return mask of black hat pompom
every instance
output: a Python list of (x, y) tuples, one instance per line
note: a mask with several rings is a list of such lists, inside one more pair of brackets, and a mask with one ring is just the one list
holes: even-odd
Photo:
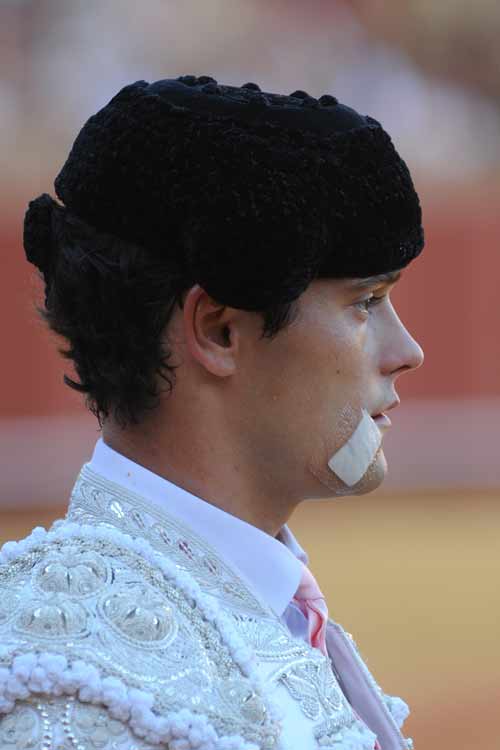
[(45, 274), (50, 266), (53, 244), (53, 215), (54, 209), (57, 205), (53, 198), (48, 193), (44, 193), (30, 202), (24, 218), (23, 244), (28, 261), (39, 268)]

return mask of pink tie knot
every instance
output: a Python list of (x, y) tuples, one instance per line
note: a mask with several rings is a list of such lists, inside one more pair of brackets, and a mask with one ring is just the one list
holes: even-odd
[(328, 610), (325, 599), (318, 585), (316, 580), (309, 569), (303, 564), (302, 577), (299, 586), (293, 598), (296, 602), (308, 621), (309, 641), (313, 647), (319, 648), (328, 657), (325, 640), (328, 615)]

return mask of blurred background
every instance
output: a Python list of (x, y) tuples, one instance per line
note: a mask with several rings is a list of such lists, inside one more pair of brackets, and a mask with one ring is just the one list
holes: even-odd
[(402, 402), (384, 442), (390, 470), (385, 485), (370, 496), (304, 504), (290, 524), (311, 557), (311, 566), (327, 596), (331, 614), (352, 633), (384, 691), (404, 697), (413, 711), (404, 728), (419, 750), (500, 749), (496, 719), (500, 708), (499, 579), (500, 463), (500, 351), (498, 289), (500, 278), (500, 4), (492, 0), (307, 0), (181, 0), (0, 0), (0, 106), (2, 291), (0, 295), (1, 354), (0, 421), (0, 542), (24, 536), (35, 525), (46, 525), (63, 514), (75, 476), (99, 436), (98, 424), (61, 380), (68, 367), (56, 350), (62, 344), (47, 332), (34, 311), (43, 296), (35, 270), (23, 259), (22, 222), (28, 201), (45, 191), (54, 195), (53, 183), (82, 124), (128, 82), (189, 74), (210, 75), (225, 84), (259, 83), (263, 90), (287, 93), (299, 88), (316, 97), (326, 92), (383, 122), (409, 166), (422, 201), (427, 242), (423, 255), (409, 267), (392, 295), (399, 313), (426, 353), (425, 366), (397, 383)]

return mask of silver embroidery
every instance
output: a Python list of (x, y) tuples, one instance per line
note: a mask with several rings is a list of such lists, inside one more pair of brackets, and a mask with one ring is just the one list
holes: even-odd
[(298, 700), (305, 715), (313, 721), (320, 719), (324, 715), (332, 715), (338, 712), (343, 706), (345, 701), (332, 673), (328, 668), (326, 660), (317, 661), (310, 659), (304, 659), (287, 665), (286, 671), (282, 671), (278, 679), (285, 684), (294, 698)]
[(316, 740), (319, 746), (332, 745), (340, 736), (341, 731), (354, 725), (356, 720), (351, 708), (344, 696), (328, 660), (311, 649), (308, 645), (296, 638), (278, 620), (272, 623), (232, 612), (232, 619), (239, 633), (251, 646), (260, 661), (284, 663), (281, 667), (271, 675), (270, 680), (284, 685), (294, 700), (298, 702), (305, 716), (316, 724), (313, 731)]
[(231, 612), (232, 621), (236, 629), (241, 636), (251, 647), (260, 661), (269, 662), (286, 662), (297, 657), (310, 655), (311, 650), (310, 646), (300, 639), (293, 637), (288, 629), (277, 619), (272, 621), (241, 614), (237, 612)]
[(73, 598), (80, 597), (84, 598), (95, 593), (105, 585), (110, 575), (109, 569), (102, 557), (93, 553), (71, 552), (65, 556), (57, 555), (52, 555), (42, 561), (35, 571), (34, 586), (44, 592), (55, 592), (69, 594)]
[(129, 728), (121, 722), (112, 718), (105, 707), (75, 701), (73, 697), (60, 696), (48, 699), (30, 698), (18, 704), (12, 712), (0, 718), (0, 750), (158, 750), (158, 745), (152, 745), (134, 736)]
[(356, 722), (354, 715), (338, 684), (326, 659), (314, 659), (310, 658), (298, 660), (294, 663), (288, 664), (285, 670), (282, 670), (277, 678), (288, 690), (294, 699), (297, 700), (305, 716), (315, 723), (314, 732), (318, 745), (329, 745), (340, 739), (339, 734), (341, 730), (353, 726)]
[(171, 607), (165, 598), (157, 594), (153, 588), (146, 586), (140, 582), (128, 582), (125, 586), (106, 596), (100, 604), (100, 610), (109, 624), (130, 640), (146, 644), (168, 646), (177, 634), (177, 625)]
[(86, 609), (76, 602), (71, 601), (59, 594), (49, 596), (46, 600), (31, 600), (29, 605), (23, 608), (15, 622), (14, 628), (18, 633), (49, 639), (57, 639), (71, 637), (83, 637), (88, 635), (87, 618), (88, 614)]
[(39, 743), (41, 736), (41, 724), (36, 712), (34, 709), (25, 705), (18, 705), (12, 713), (0, 717), (0, 747), (4, 750), (26, 750), (39, 747)]
[[(62, 653), (70, 660), (81, 659), (96, 666), (103, 673), (120, 678), (129, 686), (150, 691), (155, 697), (155, 710), (162, 716), (186, 708), (205, 715), (220, 735), (239, 735), (267, 750), (275, 747), (280, 728), (270, 717), (262, 696), (257, 694), (235, 661), (216, 627), (206, 619), (200, 608), (157, 568), (137, 553), (106, 540), (83, 536), (36, 546), (19, 561), (0, 567), (0, 589), (5, 581), (15, 590), (18, 578), (23, 578), (25, 603), (10, 631), (8, 625), (0, 626), (0, 642), (7, 645), (16, 631), (22, 639), (16, 643), (15, 652), (31, 651), (42, 643), (52, 651)], [(91, 750), (96, 737), (103, 732), (82, 739), (83, 746)], [(8, 666), (11, 655), (3, 648), (0, 663)], [(82, 726), (74, 725), (74, 733), (83, 732)], [(31, 578), (26, 575), (27, 568), (31, 571)], [(86, 721), (93, 717), (87, 712)]]
[(1, 626), (8, 622), (14, 615), (19, 607), (21, 600), (20, 595), (16, 592), (7, 588), (3, 588), (2, 590), (0, 602), (0, 626)]
[(108, 712), (104, 707), (79, 703), (73, 703), (72, 710), (67, 712), (69, 732), (73, 733), (78, 741), (93, 750), (101, 750), (105, 748), (109, 750), (117, 750), (121, 746), (125, 735), (129, 734), (125, 725), (121, 722), (111, 718)]

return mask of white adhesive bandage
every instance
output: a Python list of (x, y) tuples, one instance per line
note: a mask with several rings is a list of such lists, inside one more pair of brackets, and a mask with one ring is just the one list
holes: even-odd
[(356, 429), (350, 438), (328, 461), (329, 468), (348, 486), (354, 486), (363, 476), (372, 462), (381, 444), (382, 436), (377, 425), (367, 411), (362, 409), (363, 416)]

